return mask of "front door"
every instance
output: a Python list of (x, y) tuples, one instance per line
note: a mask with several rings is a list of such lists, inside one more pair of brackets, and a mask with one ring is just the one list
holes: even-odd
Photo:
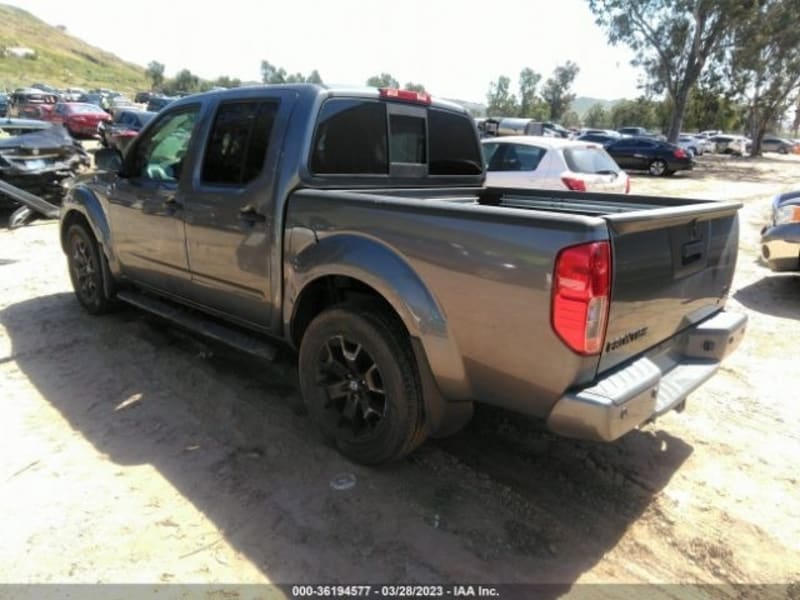
[(184, 158), (188, 151), (200, 106), (193, 105), (180, 108), (159, 116), (157, 122), (138, 139), (127, 155), (120, 175), (107, 191), (113, 239), (123, 273), (132, 280), (166, 293), (179, 296), (185, 295), (189, 282), (189, 275), (183, 218), (182, 170)]

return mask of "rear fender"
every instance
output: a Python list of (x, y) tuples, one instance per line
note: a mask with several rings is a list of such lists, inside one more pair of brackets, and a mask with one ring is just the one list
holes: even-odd
[(335, 234), (305, 246), (295, 254), (291, 247), (287, 249), (286, 264), (287, 273), (284, 300), (284, 329), (287, 339), (293, 339), (292, 325), (298, 301), (306, 288), (319, 278), (333, 276), (349, 277), (373, 289), (391, 305), (412, 337), (418, 339), (424, 352), (426, 358), (438, 386), (447, 400), (467, 400), (471, 397), (462, 359), (443, 312), (425, 284), (411, 266), (395, 251), (377, 240), (350, 234)]

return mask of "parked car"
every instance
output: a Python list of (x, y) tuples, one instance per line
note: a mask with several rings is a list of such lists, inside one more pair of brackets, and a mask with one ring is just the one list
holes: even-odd
[(709, 141), (715, 145), (715, 152), (722, 154), (730, 154), (742, 156), (750, 152), (752, 144), (751, 140), (743, 136), (735, 135), (722, 134), (709, 137)]
[(776, 152), (782, 154), (795, 153), (798, 145), (796, 143), (789, 139), (772, 136), (765, 136), (762, 140), (761, 149), (765, 152)]
[(490, 118), (476, 119), (476, 124), (482, 137), (510, 136), (521, 135), (541, 136), (569, 138), (569, 131), (560, 125), (552, 122), (545, 122), (527, 118), (504, 117), (502, 118)]
[(647, 129), (643, 127), (622, 127), (617, 130), (619, 134), (627, 136), (652, 137), (651, 133)]
[(83, 103), (58, 103), (46, 120), (63, 125), (72, 136), (77, 138), (82, 137), (97, 137), (98, 133), (98, 125), (102, 122), (111, 120), (111, 118), (105, 111), (93, 104)]
[(622, 136), (618, 135), (611, 135), (603, 133), (586, 133), (576, 138), (576, 141), (597, 143), (605, 146), (611, 143), (619, 140)]
[(176, 98), (164, 96), (152, 96), (148, 101), (146, 110), (149, 112), (158, 112), (171, 103), (176, 100)]
[(133, 111), (140, 110), (140, 107), (128, 98), (121, 95), (109, 99), (109, 105), (106, 111), (113, 116), (120, 111)]
[(94, 92), (89, 92), (80, 96), (78, 101), (81, 103), (91, 104), (105, 110), (108, 106), (109, 101), (107, 96), (103, 94)]
[(154, 117), (156, 113), (143, 111), (122, 110), (115, 113), (112, 121), (105, 121), (100, 123), (98, 127), (98, 132), (102, 144), (107, 147), (117, 149), (124, 154), (131, 142), (139, 133), (150, 120)]
[(738, 203), (547, 190), (486, 188), (482, 152), (474, 123), (463, 107), (416, 92), (294, 84), (241, 88), (195, 95), (166, 107), (142, 131), (123, 157), (109, 148), (96, 151), (97, 174), (76, 184), (61, 210), (60, 237), (77, 300), (90, 315), (108, 311), (118, 299), (270, 360), (279, 342), (297, 350), (299, 387), (314, 425), (351, 461), (375, 464), (404, 457), (431, 435), (454, 433), (470, 419), (474, 400), (545, 418), (552, 431), (573, 437), (610, 441), (667, 412), (684, 407), (687, 396), (704, 383), (742, 339), (748, 316), (724, 310), (738, 253)]
[(144, 104), (148, 103), (153, 94), (150, 92), (143, 91), (141, 92), (137, 92), (134, 98), (134, 102), (138, 104)]
[(647, 171), (654, 176), (666, 176), (671, 175), (680, 170), (692, 170), (694, 163), (687, 151), (678, 146), (651, 138), (643, 137), (626, 137), (611, 143), (605, 146), (606, 150), (622, 169), (641, 170)]
[(9, 104), (8, 115), (14, 117), (32, 119), (43, 119), (47, 117), (55, 105), (58, 101), (57, 96), (37, 89), (20, 89), (11, 94)]
[(510, 136), (498, 138), (486, 138), (482, 142), (487, 174), (486, 185), (490, 187), (548, 189), (596, 192), (629, 193), (630, 179), (604, 150), (602, 145), (558, 138), (530, 136)]
[[(11, 136), (0, 139), (0, 187), (7, 183), (29, 194), (33, 194), (45, 208), (60, 204), (67, 190), (67, 184), (85, 167), (91, 162), (83, 148), (70, 137), (64, 129), (42, 121), (3, 119), (0, 123), (0, 129)], [(13, 189), (0, 191), (0, 207), (15, 209), (9, 220), (10, 226), (20, 226), (36, 214), (31, 206), (16, 198)]]
[(800, 190), (777, 195), (773, 198), (769, 223), (761, 230), (761, 251), (762, 257), (772, 271), (800, 271)]
[(4, 93), (0, 93), (0, 117), (6, 117), (8, 113), (8, 106), (9, 100), (8, 95)]
[(677, 144), (689, 153), (691, 157), (702, 155), (704, 150), (703, 146), (695, 136), (687, 134), (682, 134), (678, 137)]

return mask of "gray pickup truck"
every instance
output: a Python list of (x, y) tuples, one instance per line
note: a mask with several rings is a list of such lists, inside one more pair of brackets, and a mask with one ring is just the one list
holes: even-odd
[(747, 318), (724, 310), (737, 258), (739, 204), (672, 198), (486, 188), (480, 143), (473, 121), (462, 108), (418, 93), (386, 89), (332, 89), (314, 85), (281, 85), (238, 89), (186, 97), (165, 108), (141, 133), (123, 157), (107, 150), (97, 152), (98, 171), (74, 187), (61, 212), (61, 240), (78, 300), (91, 315), (107, 311), (120, 299), (269, 360), (277, 345), (297, 353), (300, 388), (311, 417), (327, 439), (353, 461), (375, 464), (405, 456), (428, 437), (450, 434), (465, 424), (476, 400), (544, 418), (553, 432), (581, 438), (610, 441), (670, 410), (683, 408), (687, 396), (710, 377), (742, 338)]

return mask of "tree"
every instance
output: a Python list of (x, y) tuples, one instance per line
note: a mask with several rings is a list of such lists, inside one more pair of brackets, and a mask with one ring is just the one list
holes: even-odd
[(413, 82), (407, 82), (404, 87), (405, 90), (413, 91), (421, 93), (427, 93), (425, 86), (421, 84), (411, 83)]
[(580, 127), (581, 123), (580, 117), (576, 111), (572, 110), (568, 110), (563, 116), (561, 124), (565, 127), (570, 128), (576, 128)]
[(282, 68), (277, 68), (269, 62), (263, 59), (261, 63), (262, 82), (266, 84), (280, 84), (286, 82), (286, 71)]
[(318, 71), (315, 68), (309, 75), (306, 80), (309, 83), (322, 84), (323, 81)]
[(164, 80), (165, 65), (156, 61), (151, 61), (148, 66), (146, 72), (147, 77), (151, 80), (152, 84), (151, 89), (157, 89), (163, 84)]
[(675, 142), (681, 129), (690, 92), (698, 80), (708, 60), (719, 51), (725, 37), (742, 18), (746, 8), (756, 0), (742, 0), (735, 2), (712, 0), (587, 0), (597, 22), (606, 32), (611, 44), (626, 44), (637, 54), (632, 64), (643, 68), (650, 78), (650, 89), (657, 93), (666, 91), (674, 105), (667, 135), (669, 141)]
[(753, 141), (751, 155), (760, 155), (762, 139), (769, 129), (778, 129), (783, 118), (793, 101), (794, 95), (800, 88), (800, 30), (796, 25), (796, 18), (800, 11), (800, 0), (760, 0), (757, 6), (751, 7), (746, 17), (736, 29), (730, 59), (731, 80), (734, 88), (748, 104), (747, 128)]
[(616, 103), (611, 110), (610, 120), (611, 128), (616, 129), (626, 126), (639, 126), (649, 129), (655, 129), (659, 127), (659, 121), (657, 111), (658, 103), (643, 97), (633, 100), (623, 100)]
[(536, 95), (536, 88), (541, 79), (541, 75), (531, 69), (526, 67), (520, 72), (519, 79), (519, 93), (520, 99), (518, 115), (521, 117), (534, 118), (537, 107), (538, 99)]
[(366, 85), (369, 86), (379, 88), (387, 87), (388, 88), (399, 88), (400, 86), (399, 82), (388, 73), (382, 73), (378, 76), (373, 76), (366, 80)]
[(559, 66), (555, 69), (552, 77), (546, 81), (542, 94), (543, 98), (549, 109), (549, 118), (555, 121), (561, 121), (576, 96), (569, 91), (575, 78), (580, 70), (577, 64), (571, 61), (567, 61), (564, 65)]
[(163, 91), (168, 94), (174, 94), (179, 92), (186, 93), (193, 93), (201, 90), (201, 82), (200, 78), (187, 69), (183, 69), (177, 73), (175, 77), (166, 81), (163, 86)]
[(584, 126), (592, 128), (605, 129), (610, 127), (610, 116), (602, 104), (596, 103), (590, 107), (584, 116), (583, 120)]
[(489, 92), (487, 95), (487, 115), (491, 117), (506, 117), (518, 115), (519, 107), (516, 97), (510, 91), (510, 79), (506, 76), (500, 76), (496, 82), (491, 82)]

